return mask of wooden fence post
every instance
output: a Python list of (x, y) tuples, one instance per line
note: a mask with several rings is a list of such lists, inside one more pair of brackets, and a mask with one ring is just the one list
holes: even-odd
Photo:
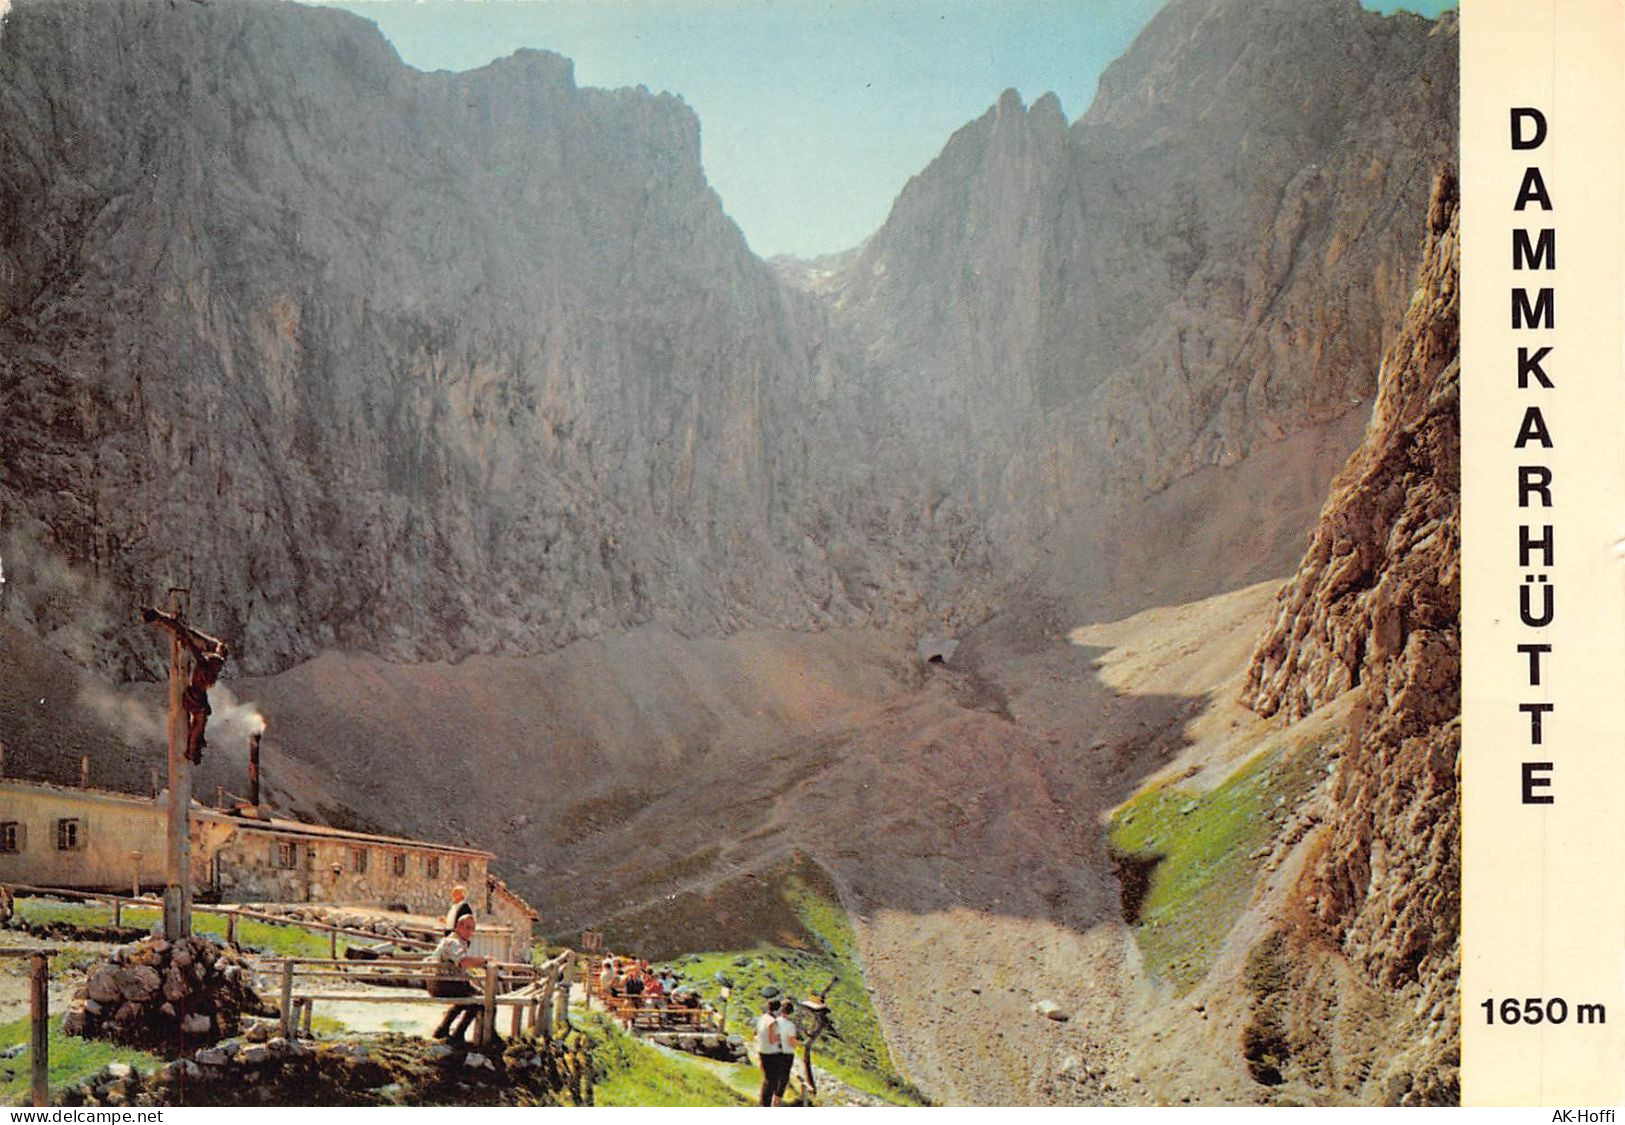
[(554, 995), (554, 1001), (553, 1012), (549, 1018), (552, 1023), (561, 1024), (566, 1022), (569, 997), (568, 961), (565, 967), (559, 971), (561, 987), (557, 988)]
[(49, 1025), (48, 996), (48, 960), (43, 951), (30, 955), (31, 1064), (31, 1097), (33, 1107), (49, 1106), (48, 1068), (49, 1064), (48, 1029)]
[(338, 930), (335, 928), (329, 931), (330, 941), (330, 958), (334, 960), (338, 958), (337, 946), (338, 940)]
[(284, 1039), (294, 1039), (296, 1030), (292, 1001), (294, 977), (294, 961), (290, 958), (284, 960), (281, 987), (282, 1031)]
[(495, 1001), (497, 989), (497, 964), (493, 961), (487, 961), (485, 965), (485, 973), (480, 1031), (478, 1040), (481, 1045), (487, 1045), (494, 1034)]
[(235, 945), (237, 940), (237, 926), (238, 914), (234, 911), (227, 915), (226, 922), (226, 939), (228, 944)]
[(113, 925), (116, 929), (122, 925), (122, 899), (118, 896), (113, 896)]
[(538, 1001), (534, 1003), (532, 1016), (533, 1030), (538, 1030), (544, 1041), (551, 1041), (553, 1029), (552, 1013), (553, 1009), (552, 1003), (555, 986), (554, 974), (550, 972), (542, 985)]

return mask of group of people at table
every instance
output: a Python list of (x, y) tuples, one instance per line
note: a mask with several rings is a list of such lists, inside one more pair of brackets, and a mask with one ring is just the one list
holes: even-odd
[(638, 1007), (673, 1008), (698, 1010), (703, 1006), (698, 993), (691, 987), (682, 984), (669, 968), (656, 972), (651, 970), (648, 961), (605, 955), (599, 966), (596, 991), (607, 1003), (613, 999), (633, 1000)]

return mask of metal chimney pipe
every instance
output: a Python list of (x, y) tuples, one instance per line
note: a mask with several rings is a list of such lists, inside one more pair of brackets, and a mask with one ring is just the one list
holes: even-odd
[(248, 802), (251, 807), (258, 808), (260, 801), (260, 746), (263, 731), (257, 730), (249, 735), (248, 782)]

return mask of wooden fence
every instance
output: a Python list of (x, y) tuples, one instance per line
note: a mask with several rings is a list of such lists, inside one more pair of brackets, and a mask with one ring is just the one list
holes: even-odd
[(424, 990), (426, 978), (438, 976), (438, 967), (421, 959), (381, 959), (362, 961), (287, 958), (278, 960), (275, 973), (279, 978), (283, 1036), (290, 1038), (310, 1031), (313, 1005), (317, 1002), (384, 1003), (449, 1007), (461, 1003), (481, 1009), (476, 1043), (487, 1044), (495, 1031), (498, 1010), (506, 1006), (511, 1012), (510, 1034), (518, 1036), (527, 1026), (544, 1039), (551, 1039), (555, 1023), (565, 1022), (569, 993), (569, 968), (575, 954), (568, 950), (539, 966), (488, 961), (478, 977), (469, 981), (479, 986), (466, 998), (432, 996)]
[[(343, 992), (310, 984), (317, 981), (348, 982), (353, 985), (411, 986), (420, 990), (429, 965), (421, 959), (359, 961), (282, 958), (280, 972), (283, 1034), (291, 1038), (298, 1033), (301, 1012), (308, 1033), (311, 1005), (317, 1000), (371, 1001), (448, 1006), (448, 1000), (423, 993)], [(550, 1041), (558, 1024), (567, 1025), (573, 951), (567, 950), (540, 966), (487, 962), (478, 999), (481, 1011), (476, 1042), (487, 1044), (495, 1030), (497, 1009), (508, 1006), (512, 1011), (511, 1034), (518, 1036), (528, 1020), (531, 1031)], [(30, 1028), (30, 1097), (33, 1107), (49, 1106), (49, 956), (55, 947), (0, 947), (0, 955), (29, 958)]]

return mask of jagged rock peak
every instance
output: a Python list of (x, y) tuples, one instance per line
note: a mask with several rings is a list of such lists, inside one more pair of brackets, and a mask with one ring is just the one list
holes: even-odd
[[(1174, 0), (1156, 14), (1126, 52), (1103, 71), (1097, 96), (1085, 118), (1090, 125), (1108, 125), (1152, 109), (1195, 119), (1228, 114), (1248, 103), (1247, 88), (1259, 86), (1278, 92), (1300, 86), (1302, 94), (1327, 102), (1344, 92), (1345, 83), (1386, 43), (1419, 41), (1434, 31), (1456, 32), (1455, 12), (1432, 22), (1405, 11), (1386, 17), (1364, 8), (1358, 0)], [(1322, 75), (1316, 89), (1301, 85), (1301, 74)], [(1267, 60), (1276, 74), (1259, 68)]]
[(529, 48), (520, 48), (508, 56), (496, 59), (482, 68), (466, 73), (477, 74), (482, 70), (494, 73), (511, 71), (544, 85), (553, 85), (565, 90), (575, 90), (574, 61), (552, 51)]

